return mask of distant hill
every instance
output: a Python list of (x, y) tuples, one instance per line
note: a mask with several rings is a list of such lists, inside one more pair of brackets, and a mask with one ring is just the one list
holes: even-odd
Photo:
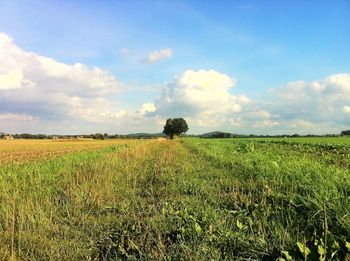
[(229, 138), (240, 137), (244, 137), (247, 135), (235, 134), (226, 132), (218, 131), (215, 131), (206, 133), (203, 134), (198, 136), (202, 138)]

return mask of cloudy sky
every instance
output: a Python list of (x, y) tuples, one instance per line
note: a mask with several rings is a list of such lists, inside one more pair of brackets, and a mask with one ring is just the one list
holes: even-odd
[(122, 134), (136, 132), (161, 132), (167, 117), (184, 117), (190, 126), (190, 134), (218, 130), (249, 134), (338, 133), (344, 129), (350, 129), (350, 4), (349, 0), (321, 1), (268, 1), (130, 1), (0, 0), (0, 132), (75, 134), (102, 132)]

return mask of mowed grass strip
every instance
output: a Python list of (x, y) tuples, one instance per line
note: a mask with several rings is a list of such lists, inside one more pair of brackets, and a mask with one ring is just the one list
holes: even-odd
[[(157, 178), (168, 167), (175, 157), (175, 147), (166, 145), (164, 141), (146, 141), (136, 142), (130, 145), (122, 145), (103, 150), (75, 153), (44, 162), (33, 163), (20, 165), (7, 165), (1, 167), (0, 185), (1, 242), (0, 255), (6, 259), (10, 258), (17, 259), (58, 259), (77, 260), (89, 258), (95, 258), (102, 259), (111, 255), (127, 256), (124, 251), (130, 251), (129, 247), (123, 250), (123, 244), (116, 246), (108, 244), (108, 238), (117, 234), (109, 234), (120, 228), (136, 236), (138, 235), (127, 225), (130, 220), (142, 220), (144, 213), (140, 210), (147, 209), (152, 209), (151, 201), (155, 203), (154, 198), (157, 191), (153, 185)], [(113, 246), (112, 251), (107, 250)]]
[(307, 154), (299, 154), (277, 143), (270, 147), (252, 142), (186, 139), (172, 141), (162, 140), (142, 141), (103, 150), (72, 154), (39, 164), (27, 164), (2, 170), (0, 183), (1, 227), (0, 255), (6, 259), (73, 260), (113, 260), (118, 259), (141, 260), (207, 260), (260, 259), (273, 260), (290, 255), (297, 260), (306, 258), (301, 250), (309, 249), (308, 257), (314, 256), (319, 257), (318, 251), (325, 239), (326, 255), (341, 259), (346, 258), (347, 252), (346, 244), (349, 240), (349, 170), (314, 159)]

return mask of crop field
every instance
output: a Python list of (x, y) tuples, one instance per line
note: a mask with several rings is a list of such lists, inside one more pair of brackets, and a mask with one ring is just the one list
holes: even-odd
[(118, 140), (62, 140), (31, 140), (21, 139), (19, 140), (0, 140), (0, 164), (4, 164), (23, 163), (32, 161), (36, 161), (39, 159), (46, 159), (65, 154), (73, 152), (85, 151), (92, 150), (100, 148), (109, 147), (115, 145), (129, 143), (132, 141)]
[(254, 138), (249, 140), (254, 140), (259, 141), (264, 140), (272, 142), (293, 143), (298, 144), (302, 143), (303, 144), (310, 144), (331, 145), (350, 145), (350, 137), (345, 136), (341, 137), (310, 137), (312, 138), (306, 137), (299, 137), (279, 138)]
[(350, 138), (309, 138), (284, 140), (280, 139), (213, 139), (183, 138), (174, 140), (131, 140), (75, 141), (60, 142), (56, 141), (13, 140), (0, 142), (0, 259), (10, 260), (224, 260), (350, 260)]

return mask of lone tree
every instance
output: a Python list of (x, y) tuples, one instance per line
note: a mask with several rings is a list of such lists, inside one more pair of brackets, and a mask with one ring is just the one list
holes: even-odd
[(188, 131), (188, 126), (186, 122), (183, 118), (173, 118), (175, 119), (168, 118), (164, 127), (163, 133), (170, 137), (170, 139), (173, 139), (174, 135), (179, 135)]

